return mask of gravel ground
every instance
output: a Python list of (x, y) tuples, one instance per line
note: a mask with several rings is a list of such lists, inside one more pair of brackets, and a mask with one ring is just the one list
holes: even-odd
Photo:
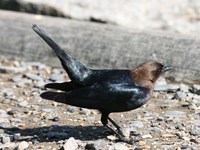
[(138, 149), (152, 149), (193, 150), (200, 149), (200, 85), (189, 85), (173, 83), (167, 83), (166, 79), (162, 78), (157, 86), (152, 99), (144, 106), (136, 110), (123, 113), (119, 113), (111, 114), (111, 117), (123, 127), (124, 134), (133, 138), (140, 141), (134, 145), (131, 145), (120, 142), (101, 124), (99, 111), (93, 110), (83, 109), (46, 100), (40, 98), (39, 95), (43, 90), (44, 84), (50, 82), (60, 82), (69, 80), (63, 69), (59, 68), (53, 68), (37, 62), (24, 62), (13, 60), (9, 60), (2, 58), (0, 60), (0, 135), (0, 149), (15, 149), (19, 150), (28, 149), (62, 149), (66, 150), (79, 149), (100, 149), (119, 150)]

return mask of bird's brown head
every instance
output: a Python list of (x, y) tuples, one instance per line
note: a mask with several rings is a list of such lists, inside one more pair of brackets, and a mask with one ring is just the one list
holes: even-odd
[(155, 83), (162, 74), (172, 69), (172, 67), (167, 65), (163, 65), (163, 64), (158, 62), (154, 62), (150, 61), (152, 62), (147, 62), (140, 65), (135, 69), (134, 68), (131, 72), (132, 78), (134, 82), (135, 83), (139, 86), (145, 87), (151, 89), (149, 90), (153, 90)]

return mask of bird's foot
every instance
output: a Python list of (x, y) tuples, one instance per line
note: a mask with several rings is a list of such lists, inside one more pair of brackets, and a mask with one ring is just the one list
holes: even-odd
[(120, 141), (133, 145), (134, 144), (137, 142), (139, 141), (137, 140), (135, 140), (131, 138), (126, 138), (123, 133), (120, 129), (119, 127), (117, 130), (112, 129), (109, 125), (106, 125), (106, 127), (110, 129), (110, 132), (111, 130), (113, 134), (114, 133)]
[(126, 137), (121, 135), (117, 135), (117, 136), (119, 139), (119, 140), (128, 144), (134, 145), (135, 143), (139, 142), (139, 140), (135, 140), (131, 138), (126, 138)]

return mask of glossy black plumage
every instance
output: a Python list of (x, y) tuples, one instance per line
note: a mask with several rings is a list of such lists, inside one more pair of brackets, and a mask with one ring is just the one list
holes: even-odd
[[(131, 144), (132, 140), (124, 138), (119, 126), (110, 118), (109, 119), (109, 114), (113, 112), (122, 112), (132, 110), (137, 108), (141, 106), (146, 103), (149, 99), (151, 95), (156, 81), (162, 73), (171, 69), (170, 67), (162, 65), (161, 63), (155, 62), (149, 62), (145, 63), (134, 69), (130, 70), (96, 70), (90, 69), (86, 67), (81, 63), (77, 60), (69, 55), (58, 45), (41, 29), (35, 25), (33, 25), (33, 29), (54, 51), (60, 60), (63, 67), (68, 74), (71, 80), (70, 82), (58, 83), (51, 83), (44, 86), (47, 88), (60, 90), (63, 92), (58, 92), (48, 91), (41, 94), (42, 98), (59, 102), (75, 106), (93, 109), (98, 109), (102, 113), (101, 122), (106, 126), (118, 136), (122, 140)], [(117, 129), (117, 131), (111, 128), (108, 124), (108, 119)]]

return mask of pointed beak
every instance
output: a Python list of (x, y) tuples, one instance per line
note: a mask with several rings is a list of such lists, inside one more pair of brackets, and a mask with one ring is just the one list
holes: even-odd
[(162, 73), (164, 73), (168, 71), (170, 71), (174, 68), (173, 67), (169, 65), (165, 65), (162, 69)]

